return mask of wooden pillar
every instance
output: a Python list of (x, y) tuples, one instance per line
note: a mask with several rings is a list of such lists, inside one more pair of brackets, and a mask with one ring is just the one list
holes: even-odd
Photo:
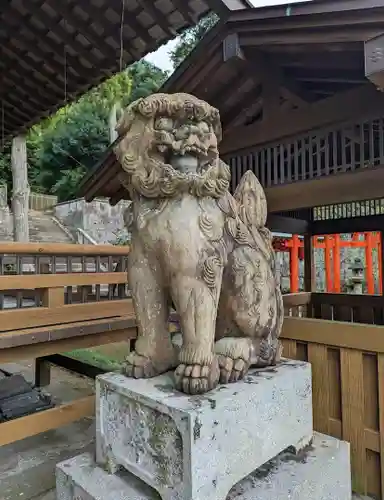
[(299, 290), (299, 245), (300, 243), (298, 235), (292, 235), (292, 245), (289, 250), (290, 250), (290, 293), (297, 293)]
[(18, 136), (13, 139), (12, 146), (12, 175), (13, 183), (12, 206), (14, 229), (14, 241), (23, 242), (29, 242), (28, 212), (29, 206), (29, 191), (27, 161), (27, 153), (25, 136)]
[(341, 269), (340, 246), (340, 234), (335, 234), (334, 237), (333, 259), (334, 279), (334, 287), (333, 291), (336, 293), (340, 293), (341, 291), (341, 279), (340, 277), (341, 273)]
[(380, 232), (380, 251), (378, 254), (378, 259), (380, 263), (379, 265), (380, 277), (379, 275), (381, 295), (382, 294), (383, 296), (384, 292), (384, 263), (384, 230), (383, 228)]
[(311, 234), (305, 234), (304, 237), (304, 291), (311, 292), (315, 291), (316, 286), (315, 265), (314, 261), (313, 242), (313, 238)]
[(373, 243), (372, 232), (366, 232), (364, 236), (365, 236), (365, 253), (366, 263), (365, 269), (367, 285), (367, 290), (368, 294), (373, 295), (375, 292), (373, 268), (373, 260), (372, 256), (373, 248)]
[(331, 261), (332, 241), (331, 236), (327, 235), (326, 237), (325, 235), (325, 247), (324, 251), (325, 255), (325, 267), (326, 285), (326, 289), (325, 291), (330, 294), (333, 290), (332, 278), (331, 265)]
[[(314, 257), (313, 236), (309, 233), (304, 234), (304, 292), (316, 292), (316, 281), (315, 266)], [(313, 311), (311, 303), (307, 307), (307, 317), (313, 317)]]

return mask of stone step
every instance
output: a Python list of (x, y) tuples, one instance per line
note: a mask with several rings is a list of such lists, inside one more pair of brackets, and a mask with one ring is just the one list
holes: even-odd
[[(50, 214), (41, 212), (31, 211), (29, 213), (29, 234), (31, 242), (44, 243), (75, 243), (55, 222)], [(12, 231), (3, 224), (2, 228), (0, 224), (0, 241), (13, 241), (13, 236)]]
[[(231, 489), (226, 500), (351, 500), (352, 496), (350, 473), (349, 444), (315, 432), (312, 445), (297, 455), (286, 450), (256, 470)], [(159, 494), (133, 475), (125, 471), (112, 476), (96, 465), (90, 453), (85, 453), (57, 465), (56, 474), (57, 499), (62, 500), (75, 500), (82, 498), (93, 500), (160, 500)], [(208, 497), (204, 496), (204, 500), (225, 500), (213, 493)], [(178, 499), (183, 500), (191, 500), (187, 489)]]

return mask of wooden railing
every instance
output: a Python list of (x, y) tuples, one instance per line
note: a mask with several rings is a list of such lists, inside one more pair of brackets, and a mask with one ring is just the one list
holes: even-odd
[[(136, 323), (127, 282), (126, 266), (129, 248), (102, 245), (21, 244), (0, 244), (0, 363), (7, 363), (25, 359), (36, 359), (36, 379), (45, 379), (44, 386), (50, 382), (45, 357), (78, 349), (136, 339)], [(94, 409), (94, 397), (90, 396), (43, 412), (0, 424), (0, 446), (46, 430), (59, 427), (85, 416), (93, 415)]]
[(384, 325), (384, 297), (379, 295), (364, 295), (342, 294), (320, 293), (312, 293), (308, 310), (308, 316), (319, 319), (380, 325)]
[(237, 186), (243, 174), (248, 170), (253, 170), (263, 186), (268, 187), (276, 185), (313, 179), (342, 172), (346, 172), (384, 164), (384, 117), (378, 118), (332, 130), (313, 131), (310, 135), (306, 134), (294, 140), (276, 143), (269, 146), (260, 147), (247, 154), (225, 158), (231, 167), (233, 189)]
[(380, 499), (384, 499), (384, 326), (379, 326), (304, 318), (286, 317), (282, 333), (284, 349), (283, 355), (289, 358), (308, 361), (312, 364), (314, 427), (318, 431), (351, 442), (352, 468), (353, 473), (352, 484), (356, 492)]

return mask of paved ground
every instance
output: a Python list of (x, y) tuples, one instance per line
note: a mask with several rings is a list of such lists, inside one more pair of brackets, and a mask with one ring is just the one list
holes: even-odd
[[(8, 446), (0, 447), (0, 500), (55, 500), (53, 489), (55, 485), (54, 471), (56, 463), (87, 450), (94, 450), (94, 424), (93, 419), (84, 419), (76, 423), (57, 430), (38, 435)], [(76, 376), (55, 367), (52, 370), (52, 383), (47, 389), (55, 398), (64, 402), (88, 395), (93, 393), (93, 382), (88, 379)], [(31, 381), (32, 375), (32, 364), (27, 362), (22, 365), (5, 365), (0, 367), (14, 373), (20, 372)]]

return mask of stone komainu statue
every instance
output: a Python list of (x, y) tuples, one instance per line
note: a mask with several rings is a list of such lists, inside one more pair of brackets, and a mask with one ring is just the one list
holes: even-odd
[[(220, 383), (234, 382), (243, 378), (251, 365), (262, 367), (276, 364), (281, 352), (279, 338), (284, 314), (281, 293), (275, 269), (275, 261), (270, 232), (265, 228), (267, 209), (265, 194), (255, 175), (250, 171), (244, 174), (233, 196), (229, 192), (230, 170), (219, 158), (218, 143), (221, 139), (221, 128), (218, 110), (193, 96), (181, 94), (158, 94), (136, 101), (128, 107), (116, 127), (121, 140), (114, 150), (122, 167), (120, 181), (129, 192), (133, 205), (128, 229), (132, 235), (128, 274), (139, 331), (134, 352), (130, 353), (125, 364), (126, 375), (138, 378), (151, 377), (175, 368), (175, 381), (177, 389), (190, 394), (205, 393)], [(168, 327), (168, 318), (172, 301), (179, 315), (183, 341), (182, 347), (178, 350), (172, 342)]]

